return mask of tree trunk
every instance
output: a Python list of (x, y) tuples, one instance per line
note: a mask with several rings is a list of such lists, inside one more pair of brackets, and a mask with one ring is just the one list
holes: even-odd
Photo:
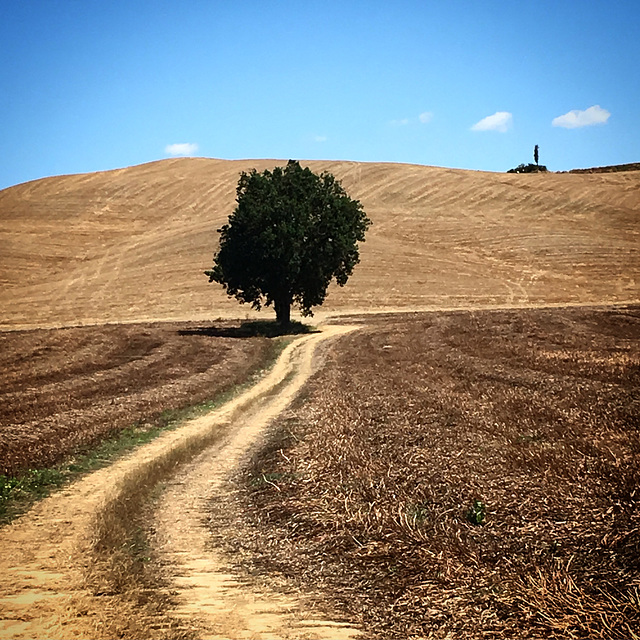
[(290, 315), (292, 300), (290, 294), (285, 294), (274, 300), (274, 304), (277, 322), (283, 327), (289, 326), (290, 322)]

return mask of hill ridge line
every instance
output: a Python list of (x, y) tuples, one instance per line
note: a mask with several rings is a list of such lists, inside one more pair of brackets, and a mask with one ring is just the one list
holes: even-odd
[[(332, 172), (352, 197), (359, 199), (373, 224), (361, 249), (361, 261), (345, 288), (332, 286), (322, 311), (329, 313), (401, 308), (414, 309), (624, 303), (640, 297), (640, 172), (506, 174), (408, 164), (318, 160), (301, 162), (314, 170)], [(271, 310), (256, 315), (227, 297), (221, 287), (209, 284), (203, 270), (210, 268), (220, 228), (234, 208), (239, 172), (274, 168), (279, 160), (231, 160), (200, 158), (174, 158), (101, 172), (45, 178), (0, 190), (0, 236), (4, 242), (0, 266), (0, 324), (2, 328), (61, 326), (182, 318), (271, 317)]]

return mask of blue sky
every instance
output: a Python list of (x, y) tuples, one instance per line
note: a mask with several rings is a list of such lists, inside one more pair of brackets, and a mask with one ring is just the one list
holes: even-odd
[(639, 0), (436, 1), (323, 1), (5, 0), (0, 5), (0, 152), (0, 188), (44, 176), (119, 168), (181, 154), (221, 158), (331, 159), (414, 163), (500, 172), (533, 160), (533, 145), (540, 145), (540, 161), (552, 170), (640, 161), (640, 4)]

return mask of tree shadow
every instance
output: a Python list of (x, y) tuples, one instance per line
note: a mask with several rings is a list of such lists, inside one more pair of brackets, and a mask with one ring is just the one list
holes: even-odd
[(242, 322), (239, 326), (229, 324), (221, 324), (209, 326), (195, 327), (191, 329), (183, 329), (178, 331), (178, 335), (199, 335), (211, 337), (243, 338), (260, 337), (266, 337), (271, 338), (288, 335), (295, 335), (315, 333), (319, 332), (315, 327), (296, 321), (292, 321), (286, 326), (282, 326), (274, 320), (255, 320)]

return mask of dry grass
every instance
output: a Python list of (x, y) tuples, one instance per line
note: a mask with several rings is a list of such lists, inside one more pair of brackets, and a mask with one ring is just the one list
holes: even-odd
[[(183, 429), (169, 431), (134, 455), (121, 458), (115, 465), (87, 475), (67, 492), (36, 506), (31, 513), (4, 530), (7, 553), (2, 593), (21, 592), (27, 601), (36, 589), (24, 576), (36, 565), (39, 572), (61, 568), (60, 581), (46, 587), (64, 597), (62, 611), (51, 605), (46, 615), (67, 620), (71, 610), (95, 629), (84, 637), (184, 638), (193, 636), (191, 630), (167, 614), (171, 596), (147, 561), (150, 552), (146, 528), (153, 506), (154, 490), (182, 464), (215, 442), (229, 429), (227, 422), (201, 416), (202, 405), (188, 411), (189, 417), (201, 417), (184, 425)], [(64, 342), (65, 335), (80, 338), (83, 346), (67, 364), (68, 354), (52, 339), (57, 348), (42, 349), (50, 363), (64, 364), (59, 371), (36, 358), (33, 368), (20, 373), (20, 366), (7, 367), (7, 378), (16, 389), (30, 386), (23, 381), (48, 373), (40, 410), (55, 404), (55, 389), (83, 390), (64, 400), (81, 404), (90, 413), (92, 395), (96, 405), (111, 399), (124, 404), (129, 399), (116, 392), (126, 386), (132, 397), (156, 397), (156, 403), (145, 403), (147, 420), (181, 397), (175, 390), (202, 392), (218, 403), (247, 384), (253, 384), (266, 366), (272, 364), (289, 338), (269, 340), (255, 336), (273, 328), (242, 323), (218, 323), (214, 326), (168, 325), (112, 327), (53, 332), (54, 338)], [(37, 614), (20, 605), (10, 613), (27, 622), (35, 637), (40, 637)], [(131, 337), (149, 336), (150, 332), (158, 343), (152, 348), (130, 350)], [(74, 620), (61, 636), (77, 632)], [(65, 410), (51, 420), (64, 423)], [(25, 409), (37, 414), (38, 406)], [(75, 438), (83, 438), (82, 428)], [(66, 453), (61, 445), (57, 453)]]
[[(464, 637), (630, 637), (625, 625), (637, 624), (638, 524), (637, 496), (638, 326), (633, 311), (610, 315), (577, 310), (556, 315), (550, 312), (436, 315), (376, 321), (359, 336), (345, 339), (309, 390), (310, 403), (281, 423), (280, 443), (256, 463), (245, 505), (249, 551), (261, 554), (265, 565), (332, 592), (344, 610), (380, 635), (401, 637), (455, 634)], [(332, 290), (323, 311), (338, 312), (474, 306), (606, 303), (638, 300), (638, 228), (640, 173), (508, 175), (378, 163), (309, 162), (313, 171), (333, 171), (353, 197), (360, 199), (374, 224), (361, 251), (362, 261), (346, 288)], [(239, 307), (201, 273), (210, 266), (219, 227), (231, 212), (240, 171), (270, 168), (279, 162), (177, 159), (110, 172), (45, 179), (0, 191), (0, 304), (2, 329), (150, 320), (237, 317)], [(196, 402), (217, 392), (219, 382), (245, 377), (255, 351), (212, 348), (206, 333), (189, 334), (166, 348), (133, 325), (97, 329), (98, 340), (85, 338), (95, 329), (0, 334), (4, 389), (0, 461), (7, 472), (45, 463), (163, 408)], [(150, 486), (172, 466), (168, 461), (126, 488), (136, 505), (109, 504), (94, 545), (110, 567), (107, 589), (126, 589), (129, 550), (117, 544), (136, 540), (137, 484)], [(475, 504), (477, 522), (485, 509), (484, 524), (472, 524), (466, 516)]]
[[(585, 303), (593, 304), (637, 301), (640, 266), (638, 235), (640, 171), (594, 174), (503, 174), (397, 164), (313, 161), (305, 164), (315, 171), (329, 170), (341, 180), (348, 193), (361, 201), (373, 224), (361, 249), (361, 263), (345, 288), (333, 287), (322, 310), (331, 312), (428, 308)], [(205, 276), (218, 242), (217, 230), (233, 210), (240, 171), (271, 168), (284, 161), (266, 160), (225, 161), (199, 158), (181, 158), (96, 174), (52, 177), (0, 191), (0, 236), (3, 244), (0, 260), (0, 327), (7, 328), (168, 319), (202, 319), (238, 316), (239, 306)]]
[(217, 531), (219, 540), (256, 570), (286, 575), (305, 590), (317, 589), (331, 595), (332, 603), (376, 637), (395, 638), (633, 638), (640, 627), (640, 435), (638, 431), (640, 366), (640, 308), (609, 310), (546, 310), (418, 315), (382, 320), (345, 339), (326, 356), (326, 365), (309, 386), (307, 400), (280, 422), (276, 439), (253, 461), (234, 505), (218, 505), (215, 513), (229, 524)]
[(154, 498), (162, 488), (162, 483), (172, 476), (180, 465), (189, 461), (204, 449), (214, 444), (225, 434), (224, 428), (220, 427), (196, 437), (190, 438), (160, 457), (154, 458), (139, 466), (122, 480), (109, 500), (97, 511), (92, 529), (93, 537), (88, 551), (91, 561), (85, 572), (86, 587), (96, 596), (111, 598), (113, 605), (109, 615), (104, 616), (103, 627), (107, 637), (125, 637), (133, 639), (186, 640), (195, 637), (192, 629), (170, 614), (175, 604), (172, 594), (171, 580), (166, 580), (164, 569), (151, 562), (149, 538), (153, 533), (148, 526), (153, 517)]
[(214, 324), (165, 323), (97, 326), (52, 330), (0, 332), (0, 381), (2, 388), (0, 407), (0, 475), (15, 475), (27, 469), (54, 464), (132, 425), (164, 425), (176, 415), (176, 411), (211, 399), (245, 380), (262, 367), (272, 355), (270, 341), (263, 337), (235, 338), (241, 334), (239, 323), (219, 322)]

